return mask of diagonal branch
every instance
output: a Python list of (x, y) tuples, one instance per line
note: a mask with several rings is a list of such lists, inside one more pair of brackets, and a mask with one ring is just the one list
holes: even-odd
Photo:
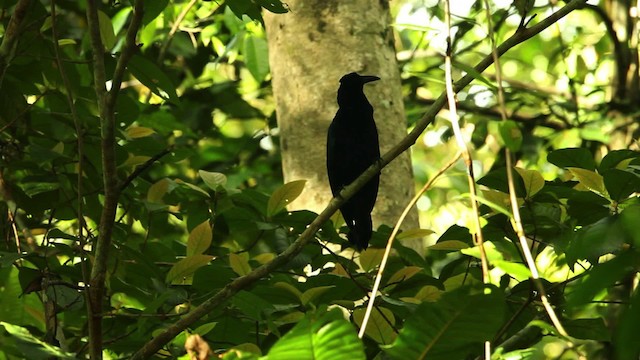
[[(257, 268), (248, 274), (237, 278), (232, 281), (214, 295), (178, 321), (174, 323), (143, 346), (133, 355), (132, 359), (141, 359), (150, 357), (158, 351), (182, 331), (219, 306), (241, 290), (250, 286), (296, 256), (313, 237), (320, 227), (337, 211), (344, 201), (352, 196), (385, 166), (409, 148), (416, 142), (420, 135), (433, 120), (446, 102), (446, 94), (444, 93), (438, 97), (409, 134), (403, 140), (382, 156), (380, 160), (369, 168), (351, 184), (344, 188), (339, 195), (331, 200), (328, 205), (287, 249), (275, 257), (272, 261)], [(572, 0), (567, 5), (532, 27), (519, 30), (496, 49), (498, 54), (502, 55), (512, 48), (539, 33), (572, 11), (583, 5), (588, 0)], [(474, 78), (472, 74), (468, 74), (454, 84), (454, 93), (458, 92), (471, 83)], [(489, 54), (475, 66), (475, 70), (481, 73), (493, 63), (493, 56)]]

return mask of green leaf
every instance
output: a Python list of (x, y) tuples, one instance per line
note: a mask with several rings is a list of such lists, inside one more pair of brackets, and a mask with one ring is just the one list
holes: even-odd
[(231, 300), (234, 306), (238, 308), (242, 313), (256, 320), (260, 320), (265, 318), (264, 314), (270, 313), (276, 310), (275, 306), (259, 296), (251, 292), (243, 290), (237, 293)]
[(547, 156), (547, 160), (551, 163), (562, 168), (570, 168), (568, 167), (579, 168), (589, 170), (596, 170), (596, 165), (593, 156), (586, 148), (566, 148), (553, 151)]
[(605, 171), (602, 175), (605, 187), (611, 199), (618, 202), (628, 198), (633, 193), (640, 192), (640, 176), (630, 172), (613, 168), (612, 168)]
[(150, 186), (147, 192), (147, 201), (151, 203), (163, 203), (162, 199), (166, 194), (169, 190), (171, 180), (165, 178), (158, 181)]
[(321, 314), (310, 313), (279, 340), (273, 346), (264, 360), (296, 360), (303, 359), (326, 360), (344, 359), (357, 360), (365, 360), (365, 355), (362, 343), (358, 338), (353, 326), (342, 317), (340, 310), (335, 309)]
[(617, 167), (624, 160), (633, 158), (640, 157), (640, 152), (629, 150), (614, 150), (609, 152), (602, 160), (599, 167), (600, 172), (604, 174), (604, 170)]
[(212, 230), (208, 220), (197, 226), (190, 232), (187, 244), (187, 256), (195, 255), (204, 253), (208, 249), (211, 244), (212, 238)]
[(106, 50), (110, 50), (114, 47), (116, 40), (113, 25), (111, 21), (110, 17), (103, 12), (98, 10), (98, 19), (101, 39)]
[(71, 360), (76, 358), (73, 354), (65, 352), (59, 348), (46, 343), (33, 336), (26, 328), (22, 327), (2, 321), (0, 323), (14, 339), (16, 343), (14, 344), (22, 353), (25, 358), (36, 360), (44, 360), (53, 357), (60, 359), (67, 359)]
[(397, 241), (398, 240), (420, 239), (429, 235), (434, 234), (434, 231), (429, 229), (409, 229), (403, 231), (396, 236)]
[(202, 170), (199, 170), (198, 173), (201, 178), (204, 182), (210, 189), (215, 191), (219, 190), (219, 187), (224, 187), (227, 182), (227, 178), (224, 174), (217, 172), (210, 172)]
[(250, 0), (236, 0), (234, 1), (229, 1), (225, 3), (231, 11), (235, 14), (238, 19), (242, 19), (244, 14), (248, 16), (253, 20), (261, 21), (262, 19), (260, 11), (261, 8), (255, 4)]
[(487, 286), (483, 289), (464, 286), (452, 291), (445, 292), (436, 303), (424, 302), (418, 306), (417, 310), (408, 319), (393, 345), (384, 347), (385, 352), (393, 359), (422, 359), (437, 360), (464, 359), (474, 349), (482, 349), (483, 342), (491, 340), (502, 324), (505, 308), (504, 296), (499, 289), (493, 286)]
[(640, 247), (640, 231), (638, 231), (638, 219), (640, 219), (640, 204), (635, 204), (627, 207), (621, 212), (620, 216), (620, 220), (623, 228), (629, 239), (631, 239), (631, 244), (635, 245), (636, 247)]
[(153, 20), (158, 17), (167, 6), (170, 0), (154, 0), (152, 1), (144, 1), (143, 10), (144, 8), (142, 21), (143, 25), (147, 25)]
[(588, 270), (587, 274), (578, 281), (571, 285), (567, 298), (567, 305), (573, 307), (584, 305), (592, 301), (598, 293), (605, 291), (633, 271), (635, 266), (638, 266), (638, 254), (634, 251), (625, 251), (614, 258), (606, 262), (594, 265), (592, 269)]
[(629, 305), (619, 317), (619, 322), (616, 327), (613, 342), (614, 347), (616, 350), (617, 360), (630, 360), (637, 359), (640, 355), (640, 341), (638, 341), (638, 324), (640, 324), (640, 291), (636, 290), (632, 298)]
[(167, 75), (153, 62), (140, 55), (134, 55), (129, 62), (128, 67), (132, 75), (136, 77), (139, 81), (155, 94), (166, 100), (168, 100), (177, 105), (179, 102), (175, 87)]
[(194, 334), (197, 334), (203, 336), (210, 332), (210, 331), (214, 329), (217, 324), (217, 322), (211, 322), (199, 326), (195, 329), (193, 331)]
[(495, 84), (489, 80), (481, 73), (475, 70), (475, 68), (464, 63), (456, 61), (454, 61), (453, 66), (464, 71), (465, 72), (473, 76), (473, 78), (480, 81), (484, 83), (492, 89), (496, 89), (497, 88)]
[(515, 169), (523, 180), (526, 192), (528, 197), (530, 198), (540, 191), (544, 186), (545, 181), (539, 171), (534, 170), (530, 170), (516, 167)]
[(269, 199), (267, 207), (267, 216), (271, 217), (279, 212), (284, 209), (290, 203), (296, 199), (302, 192), (306, 183), (306, 180), (297, 180), (288, 183), (275, 190)]
[(575, 238), (569, 241), (569, 245), (566, 251), (566, 256), (568, 264), (573, 265), (578, 260), (587, 260), (593, 264), (597, 263), (599, 257), (606, 254), (615, 253), (623, 249), (625, 241), (631, 242), (632, 241), (626, 233), (625, 229), (618, 216), (609, 216), (589, 225), (583, 227), (575, 233)]
[(315, 287), (307, 290), (303, 293), (302, 294), (300, 298), (302, 305), (306, 305), (323, 294), (332, 289), (336, 287), (333, 285), (329, 285), (331, 286), (325, 286)]
[(126, 132), (125, 132), (127, 137), (131, 139), (134, 139), (146, 137), (151, 135), (155, 133), (153, 129), (145, 127), (136, 126), (132, 126), (132, 127), (127, 128)]
[(516, 122), (512, 121), (503, 121), (498, 125), (501, 138), (508, 149), (514, 152), (516, 152), (520, 150), (522, 143), (522, 133), (519, 127)]
[(173, 285), (179, 285), (190, 284), (192, 275), (194, 274), (196, 270), (208, 264), (214, 257), (209, 255), (205, 255), (197, 254), (199, 255), (194, 255), (183, 258), (173, 265), (167, 274), (166, 278), (166, 282)]
[(407, 280), (423, 270), (423, 268), (415, 266), (406, 266), (397, 271), (387, 280), (387, 284), (393, 284)]
[[(365, 330), (365, 334), (379, 344), (386, 345), (391, 344), (396, 339), (397, 335), (393, 326), (395, 326), (395, 317), (392, 311), (383, 307), (375, 306), (372, 311)], [(361, 327), (366, 310), (366, 308), (358, 308), (353, 313), (353, 320), (357, 326)]]
[(491, 264), (499, 268), (512, 277), (519, 281), (523, 281), (531, 277), (531, 273), (529, 269), (523, 264), (509, 261), (501, 260), (492, 260)]
[(13, 266), (13, 263), (17, 260), (26, 256), (26, 254), (24, 255), (13, 252), (9, 253), (9, 252), (0, 251), (0, 268), (7, 268)]
[(32, 197), (39, 194), (56, 190), (60, 188), (60, 183), (36, 182), (38, 183), (32, 182), (26, 182), (19, 185), (27, 196)]
[(469, 245), (462, 241), (456, 240), (445, 240), (437, 243), (428, 247), (429, 250), (453, 251), (458, 251), (469, 247)]
[(248, 33), (247, 34), (244, 39), (243, 48), (243, 53), (246, 65), (252, 75), (257, 82), (261, 83), (269, 73), (268, 48), (267, 43), (265, 39), (254, 34)]

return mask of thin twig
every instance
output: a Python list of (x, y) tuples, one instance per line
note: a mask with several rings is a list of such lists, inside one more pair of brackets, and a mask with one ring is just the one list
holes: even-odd
[[(85, 226), (83, 211), (83, 199), (81, 195), (83, 191), (83, 176), (84, 140), (83, 142), (84, 132), (75, 105), (73, 97), (73, 89), (66, 73), (62, 59), (58, 41), (59, 39), (57, 28), (56, 4), (55, 0), (51, 0), (51, 26), (56, 63), (58, 68), (66, 90), (66, 99), (70, 109), (76, 132), (77, 141), (78, 171), (76, 182), (77, 204), (78, 240), (80, 255), (80, 262), (83, 281), (87, 285), (90, 281), (90, 276), (86, 261), (85, 247), (86, 243), (83, 231)], [(83, 292), (86, 302), (90, 301), (89, 292)]]
[(366, 311), (358, 334), (359, 338), (363, 338), (372, 311), (381, 281), (384, 270), (392, 248), (393, 243), (402, 223), (413, 207), (421, 197), (433, 184), (441, 175), (460, 159), (461, 155), (459, 152), (455, 157), (440, 169), (416, 194), (405, 208), (395, 225), (393, 230), (388, 239), (386, 248), (379, 267), (369, 299)]
[(478, 246), (480, 253), (483, 283), (487, 284), (490, 283), (489, 270), (486, 253), (484, 247), (484, 242), (478, 207), (476, 187), (471, 153), (465, 141), (460, 128), (456, 105), (455, 94), (453, 89), (452, 68), (451, 59), (452, 55), (451, 26), (449, 0), (445, 1), (445, 23), (447, 30), (447, 50), (445, 58), (445, 80), (446, 92), (450, 115), (450, 120), (454, 134), (460, 150), (464, 159), (467, 170), (467, 177), (471, 204), (476, 228), (472, 235), (476, 246)]
[[(520, 216), (518, 203), (515, 188), (512, 164), (512, 155), (509, 147), (505, 147), (506, 166), (510, 201), (513, 215), (512, 224), (517, 235), (528, 266), (532, 275), (532, 280), (539, 292), (543, 304), (552, 322), (560, 334), (567, 337), (568, 335), (559, 320), (553, 308), (549, 302), (543, 285), (539, 279), (539, 274), (527, 241)], [(506, 108), (501, 78), (501, 69), (500, 62), (495, 43), (494, 35), (490, 24), (491, 12), (489, 7), (488, 0), (484, 0), (489, 26), (489, 37), (492, 47), (492, 55), (495, 63), (499, 108), (501, 113), (502, 121), (507, 121)], [(573, 346), (570, 341), (568, 346)]]

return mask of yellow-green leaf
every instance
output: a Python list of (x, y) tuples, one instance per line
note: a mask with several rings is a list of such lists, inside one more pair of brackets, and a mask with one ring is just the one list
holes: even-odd
[(134, 156), (129, 156), (127, 159), (121, 166), (126, 167), (133, 167), (146, 163), (150, 158), (149, 156), (137, 155), (132, 155)]
[(470, 247), (466, 243), (458, 240), (446, 240), (437, 243), (428, 247), (429, 250), (452, 251), (456, 251)]
[(184, 185), (191, 189), (196, 191), (208, 197), (210, 197), (210, 196), (206, 191), (199, 187), (195, 185), (184, 181), (180, 179), (176, 179), (175, 181), (176, 183)]
[(520, 129), (516, 122), (509, 120), (498, 123), (500, 124), (498, 126), (501, 138), (507, 148), (514, 152), (519, 151), (522, 144), (522, 134)]
[[(395, 339), (397, 335), (393, 327), (395, 324), (395, 317), (392, 311), (383, 307), (374, 307), (370, 316), (367, 326), (365, 330), (365, 334), (378, 343), (384, 345), (391, 344)], [(353, 313), (353, 318), (355, 323), (360, 327), (362, 324), (366, 310), (365, 308), (358, 308)]]
[(603, 177), (599, 174), (593, 171), (585, 169), (571, 167), (567, 169), (577, 178), (579, 183), (589, 190), (597, 193), (603, 195), (607, 194), (604, 184)]
[(336, 286), (330, 285), (332, 286), (322, 286), (309, 289), (305, 291), (302, 295), (300, 299), (301, 299), (302, 305), (306, 305), (314, 299), (323, 294), (329, 290), (335, 287)]
[(301, 292), (291, 284), (284, 282), (278, 282), (274, 284), (274, 287), (284, 290), (288, 291), (299, 299), (303, 298), (302, 297), (302, 292)]
[(405, 230), (398, 234), (396, 238), (399, 240), (416, 239), (420, 239), (426, 236), (430, 235), (434, 233), (434, 231), (429, 229), (423, 229), (418, 228), (414, 229), (411, 229)]
[(509, 216), (511, 215), (509, 209), (511, 208), (509, 194), (503, 192), (490, 189), (482, 190), (483, 199), (482, 197), (477, 200), (488, 206), (494, 210)]
[(198, 173), (206, 185), (212, 190), (217, 191), (218, 187), (222, 187), (226, 185), (227, 179), (225, 175), (221, 173), (217, 172), (210, 172), (202, 170), (199, 170)]
[(408, 266), (399, 270), (392, 275), (387, 282), (387, 284), (395, 284), (401, 282), (410, 278), (424, 269), (420, 268), (422, 267), (412, 266)]
[[(503, 256), (501, 252), (497, 250), (497, 249), (493, 243), (489, 241), (485, 241), (483, 246), (487, 259), (489, 263), (493, 263), (493, 261), (499, 260), (503, 260)], [(478, 259), (481, 259), (481, 255), (480, 250), (478, 246), (474, 246), (474, 247), (460, 250), (462, 253), (466, 255), (472, 256)]]
[(278, 323), (281, 324), (285, 324), (296, 323), (303, 319), (305, 315), (303, 312), (297, 311), (293, 311), (293, 312), (286, 314), (279, 318), (278, 319)]
[(152, 128), (133, 126), (126, 129), (126, 136), (131, 139), (141, 138), (146, 137), (155, 133), (155, 132)]
[(209, 322), (211, 323), (206, 323), (197, 327), (192, 333), (197, 334), (203, 336), (210, 332), (217, 324), (217, 322)]
[(442, 295), (443, 291), (436, 287), (431, 285), (427, 285), (427, 286), (422, 287), (417, 293), (415, 297), (416, 298), (422, 301), (432, 302), (436, 302), (440, 297)]
[(208, 264), (213, 258), (213, 256), (200, 254), (186, 257), (180, 260), (171, 267), (166, 277), (166, 282), (170, 284), (179, 284), (186, 285), (190, 284), (192, 275), (194, 274), (196, 270)]
[(265, 264), (269, 262), (274, 259), (276, 255), (273, 253), (261, 253), (263, 254), (259, 254), (253, 257), (253, 259), (261, 264)]
[(367, 272), (374, 270), (381, 262), (385, 250), (376, 248), (369, 248), (361, 253), (359, 260), (362, 268)]
[(243, 276), (251, 272), (251, 268), (248, 261), (250, 256), (246, 253), (234, 254), (236, 253), (231, 253), (229, 256), (230, 265), (233, 271), (238, 275)]
[(115, 44), (116, 40), (115, 34), (111, 20), (108, 15), (101, 11), (98, 11), (98, 17), (99, 27), (101, 39), (105, 48), (105, 49), (109, 50), (113, 48)]
[(76, 41), (73, 39), (60, 39), (59, 38), (58, 43), (59, 46), (74, 45), (76, 44)]
[(211, 243), (212, 237), (212, 230), (208, 220), (207, 220), (197, 226), (190, 232), (187, 244), (187, 256), (195, 255), (204, 253), (209, 247)]
[(503, 260), (492, 260), (491, 264), (499, 268), (514, 278), (519, 281), (525, 281), (531, 277), (531, 273), (529, 269), (525, 265), (521, 263), (517, 263)]
[(63, 142), (59, 142), (52, 148), (52, 152), (53, 151), (59, 154), (62, 154), (64, 150), (64, 144)]
[(158, 181), (149, 187), (147, 195), (147, 201), (153, 203), (163, 203), (162, 199), (164, 195), (168, 192), (169, 186), (169, 179), (165, 178)]
[(530, 198), (543, 188), (545, 182), (542, 176), (539, 171), (520, 168), (516, 167), (515, 169), (523, 180), (525, 187), (527, 195)]
[(290, 203), (296, 199), (302, 192), (306, 183), (306, 180), (297, 180), (285, 184), (273, 192), (268, 202), (267, 209), (267, 216), (272, 216), (276, 214), (282, 210)]

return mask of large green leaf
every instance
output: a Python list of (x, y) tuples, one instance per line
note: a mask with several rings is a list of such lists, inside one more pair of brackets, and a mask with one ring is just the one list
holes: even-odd
[(53, 357), (60, 359), (73, 359), (77, 358), (73, 354), (65, 352), (61, 349), (52, 345), (45, 343), (31, 334), (28, 329), (12, 324), (5, 322), (0, 322), (0, 326), (1, 324), (11, 336), (15, 338), (15, 343), (13, 344), (22, 354), (24, 358), (36, 360), (43, 359), (49, 359)]
[(587, 275), (574, 284), (570, 286), (567, 298), (567, 304), (570, 306), (577, 306), (586, 304), (592, 301), (597, 294), (608, 289), (627, 274), (632, 272), (634, 268), (638, 266), (638, 254), (634, 251), (627, 251), (602, 264), (596, 264), (593, 268), (588, 271)]
[(625, 242), (632, 242), (631, 238), (626, 232), (618, 216), (609, 216), (589, 225), (585, 226), (575, 233), (575, 237), (570, 242), (566, 252), (567, 263), (572, 266), (578, 260), (587, 260), (592, 263), (596, 263), (600, 256), (611, 253), (615, 253), (621, 250), (625, 247)]
[(296, 360), (305, 359), (324, 360), (347, 359), (352, 360), (365, 359), (363, 346), (357, 335), (353, 326), (342, 317), (342, 313), (338, 309), (323, 313), (319, 312), (309, 314), (278, 341), (273, 346), (264, 360)]
[(503, 295), (497, 287), (489, 286), (483, 289), (466, 286), (443, 294), (436, 303), (426, 302), (422, 303), (407, 321), (393, 345), (385, 348), (385, 352), (394, 359), (427, 359), (431, 360), (446, 359), (464, 359), (470, 354), (482, 354), (484, 341), (491, 340), (497, 330), (501, 326), (505, 308), (505, 303)]
[(593, 156), (586, 148), (566, 148), (553, 151), (548, 155), (547, 160), (558, 167), (565, 168), (573, 167), (590, 170), (595, 170), (596, 166)]
[(631, 194), (635, 192), (640, 192), (640, 176), (630, 172), (613, 168), (611, 168), (603, 172), (604, 185), (612, 201), (621, 201), (627, 198)]
[(617, 166), (624, 160), (633, 158), (640, 157), (640, 152), (624, 149), (626, 150), (617, 150), (611, 151), (601, 160), (599, 168), (600, 172), (603, 172), (608, 169), (613, 168)]
[(243, 53), (247, 67), (252, 75), (258, 83), (262, 82), (269, 73), (268, 45), (265, 39), (254, 34), (248, 33), (244, 40)]

